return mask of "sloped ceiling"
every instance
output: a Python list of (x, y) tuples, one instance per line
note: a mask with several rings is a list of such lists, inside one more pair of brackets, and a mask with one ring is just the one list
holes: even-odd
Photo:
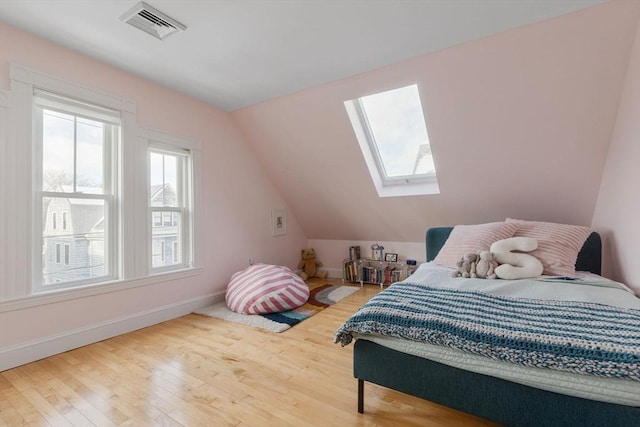
[(148, 0), (149, 4), (186, 25), (187, 31), (160, 41), (120, 21), (120, 17), (135, 4), (138, 0), (1, 0), (0, 5), (0, 20), (85, 54), (227, 110), (232, 110), (398, 62), (419, 55), (597, 4), (604, 0), (434, 0), (412, 1), (382, 0), (228, 0), (216, 1), (194, 0)]
[[(234, 116), (310, 239), (419, 241), (428, 226), (501, 221), (506, 217), (590, 225), (640, 12), (640, 3), (632, 0), (608, 3), (410, 60), (233, 112)], [(343, 105), (344, 100), (414, 83), (419, 86), (438, 173), (440, 195), (388, 198), (377, 197)]]

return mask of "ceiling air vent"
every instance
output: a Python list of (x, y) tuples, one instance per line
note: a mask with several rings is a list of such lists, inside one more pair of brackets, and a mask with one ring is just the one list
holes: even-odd
[(123, 21), (161, 40), (175, 33), (186, 30), (186, 26), (149, 5), (143, 2), (137, 4), (120, 18)]

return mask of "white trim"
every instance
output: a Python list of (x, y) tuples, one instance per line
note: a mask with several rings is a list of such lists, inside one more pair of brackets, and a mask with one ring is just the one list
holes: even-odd
[(33, 87), (46, 90), (81, 100), (88, 100), (93, 104), (120, 111), (135, 112), (136, 105), (134, 101), (110, 95), (91, 88), (84, 87), (58, 78), (53, 76), (36, 71), (24, 66), (14, 63), (10, 63), (10, 79)]
[(160, 131), (139, 125), (138, 130), (138, 137), (145, 139), (157, 146), (164, 143), (168, 148), (170, 152), (175, 153), (175, 146), (188, 150), (201, 150), (201, 142), (185, 138), (176, 136)]
[[(9, 112), (9, 108), (8, 93), (4, 90), (0, 89), (0, 206), (9, 206), (7, 202), (8, 182), (7, 168), (8, 154), (8, 128), (9, 122), (8, 118)], [(10, 209), (0, 209), (0, 253), (4, 255), (0, 257), (0, 282), (5, 285), (0, 287), (0, 300), (8, 290), (4, 287), (8, 287), (7, 274), (9, 266), (7, 256), (10, 251), (8, 244), (8, 234), (7, 225), (9, 222), (9, 213)]]
[[(114, 159), (120, 159), (127, 165), (117, 164), (119, 168), (111, 184), (114, 189), (119, 189), (120, 198), (110, 203), (113, 221), (111, 233), (118, 234), (124, 260), (136, 260), (136, 252), (131, 243), (135, 236), (132, 232), (140, 219), (144, 220), (143, 216), (136, 217), (135, 201), (140, 199), (136, 184), (136, 170), (142, 169), (136, 163), (144, 158), (144, 147), (140, 156), (129, 156), (130, 152), (121, 147), (132, 147), (134, 154), (136, 149), (135, 138), (137, 130), (135, 101), (108, 94), (91, 87), (84, 87), (31, 69), (15, 63), (9, 63), (10, 92), (0, 91), (2, 106), (1, 112), (8, 125), (3, 127), (3, 151), (0, 191), (3, 200), (10, 200), (16, 208), (5, 214), (3, 223), (13, 225), (3, 230), (0, 248), (6, 254), (0, 264), (6, 267), (0, 270), (0, 301), (28, 297), (34, 293), (34, 271), (42, 271), (39, 267), (40, 254), (33, 250), (41, 245), (34, 236), (39, 235), (37, 228), (38, 221), (33, 221), (35, 212), (39, 212), (36, 193), (32, 190), (38, 187), (36, 182), (38, 166), (33, 145), (24, 141), (33, 142), (33, 101), (34, 87), (118, 111), (120, 115), (122, 140), (118, 147), (114, 147)], [(114, 275), (129, 280), (147, 275), (146, 269), (137, 272), (134, 266), (117, 264), (113, 267)], [(127, 223), (125, 228), (119, 218), (131, 218), (132, 224)], [(119, 248), (111, 247), (108, 251), (114, 251)], [(137, 184), (144, 188), (144, 181)]]
[(178, 150), (189, 150), (185, 163), (186, 170), (184, 172), (189, 178), (185, 184), (183, 196), (187, 198), (180, 203), (182, 233), (181, 246), (181, 263), (171, 266), (153, 268), (152, 263), (151, 253), (153, 221), (147, 212), (155, 210), (172, 210), (160, 207), (151, 209), (148, 205), (149, 195), (146, 195), (146, 217), (149, 225), (146, 229), (147, 237), (147, 247), (146, 247), (148, 271), (152, 274), (171, 270), (175, 268), (182, 268), (187, 265), (197, 268), (201, 266), (201, 257), (200, 253), (201, 245), (200, 235), (201, 221), (201, 142), (172, 135), (156, 130), (144, 127), (138, 127), (138, 140), (145, 145), (145, 153), (147, 160), (147, 173), (145, 179), (147, 193), (149, 188), (149, 151), (162, 152), (166, 149), (166, 154), (174, 156), (182, 154)]
[(34, 340), (0, 349), (0, 371), (12, 368), (63, 352), (156, 324), (192, 313), (195, 310), (220, 302), (224, 300), (224, 290), (188, 300), (166, 305), (142, 312), (95, 324), (39, 339)]
[(32, 276), (32, 225), (31, 216), (35, 197), (32, 190), (33, 181), (32, 132), (32, 86), (22, 82), (11, 79), (10, 84), (8, 118), (7, 140), (5, 146), (4, 182), (5, 188), (5, 201), (10, 201), (12, 208), (6, 212), (6, 231), (4, 243), (5, 249), (5, 258), (4, 279), (3, 285), (0, 289), (0, 299), (12, 298), (27, 295), (31, 292)]
[(195, 268), (174, 272), (155, 275), (137, 279), (90, 285), (79, 287), (62, 289), (49, 292), (43, 292), (6, 301), (0, 303), (0, 313), (14, 311), (64, 301), (87, 297), (130, 289), (138, 287), (147, 286), (194, 276), (201, 274), (201, 268)]
[(325, 269), (321, 269), (318, 271), (325, 271), (328, 273), (328, 277), (331, 278), (335, 278), (342, 279), (344, 278), (342, 269), (338, 269), (326, 268)]

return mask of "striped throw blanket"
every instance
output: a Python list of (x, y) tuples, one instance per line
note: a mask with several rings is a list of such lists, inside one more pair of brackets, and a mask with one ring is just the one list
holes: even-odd
[(334, 342), (345, 346), (351, 342), (355, 334), (362, 335), (370, 334), (394, 337), (450, 347), (503, 361), (534, 367), (547, 368), (583, 374), (627, 379), (640, 381), (640, 310), (626, 309), (593, 303), (523, 299), (495, 296), (479, 292), (437, 288), (400, 281), (374, 297), (341, 326), (335, 334)]

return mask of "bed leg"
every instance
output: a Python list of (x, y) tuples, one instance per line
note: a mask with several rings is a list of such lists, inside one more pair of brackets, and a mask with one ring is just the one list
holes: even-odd
[(358, 413), (363, 414), (364, 412), (364, 380), (360, 379), (358, 379)]

